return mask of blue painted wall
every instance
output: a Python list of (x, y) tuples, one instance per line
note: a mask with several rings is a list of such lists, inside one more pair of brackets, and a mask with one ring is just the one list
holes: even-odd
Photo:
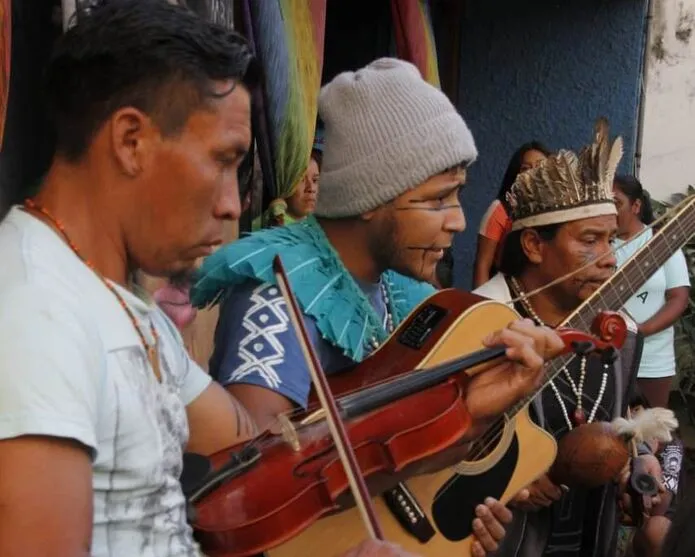
[(553, 149), (564, 147), (577, 149), (590, 140), (594, 119), (600, 115), (608, 116), (613, 133), (622, 134), (627, 145), (620, 171), (631, 171), (634, 151), (646, 0), (537, 0), (530, 2), (515, 0), (467, 0), (462, 31), (459, 108), (473, 131), (480, 153), (479, 161), (470, 169), (468, 182), (461, 195), (468, 222), (467, 229), (455, 242), (455, 286), (470, 289), (479, 223), (488, 205), (494, 198), (511, 155), (519, 145), (536, 138)]

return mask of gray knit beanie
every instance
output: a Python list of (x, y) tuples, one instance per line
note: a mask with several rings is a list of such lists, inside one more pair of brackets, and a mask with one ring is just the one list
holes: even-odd
[(400, 59), (382, 58), (355, 72), (343, 72), (322, 88), (319, 98), (319, 113), (325, 125), (323, 161), (319, 182), (320, 187), (315, 213), (318, 217), (335, 218), (356, 216), (385, 204), (437, 174), (460, 163), (471, 163), (477, 158), (477, 152), (471, 132), (446, 95), (424, 80), (415, 66)]

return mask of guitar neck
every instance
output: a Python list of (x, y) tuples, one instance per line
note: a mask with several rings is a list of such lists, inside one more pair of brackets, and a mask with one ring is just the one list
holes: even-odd
[[(638, 251), (607, 281), (588, 299), (563, 321), (560, 326), (589, 331), (595, 316), (602, 311), (618, 311), (630, 298), (678, 249), (682, 248), (695, 233), (695, 197), (689, 197), (676, 208), (675, 213), (642, 248)], [(520, 411), (557, 376), (573, 358), (574, 354), (553, 359), (545, 373), (545, 380), (540, 388), (515, 405), (506, 415), (513, 416)]]

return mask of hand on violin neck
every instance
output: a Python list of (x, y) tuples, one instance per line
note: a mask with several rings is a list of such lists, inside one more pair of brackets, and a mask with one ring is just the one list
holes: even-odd
[(550, 328), (536, 326), (529, 318), (512, 323), (506, 328), (491, 334), (483, 340), (486, 347), (507, 346), (506, 357), (499, 363), (472, 377), (468, 387), (466, 400), (468, 409), (474, 420), (485, 419), (501, 414), (514, 404), (539, 388), (543, 380), (544, 363), (560, 354), (564, 348), (564, 344), (560, 337)]

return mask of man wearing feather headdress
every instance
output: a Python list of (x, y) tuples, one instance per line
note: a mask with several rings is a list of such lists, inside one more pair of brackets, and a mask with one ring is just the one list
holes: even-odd
[[(566, 324), (584, 329), (590, 324), (571, 315), (615, 272), (616, 260), (610, 245), (617, 232), (616, 208), (612, 192), (613, 176), (622, 155), (622, 138), (609, 142), (607, 121), (601, 119), (596, 123), (594, 141), (578, 154), (563, 149), (551, 156), (538, 167), (520, 175), (508, 195), (514, 225), (505, 246), (499, 273), (475, 292), (486, 297), (514, 304), (519, 313), (554, 328)], [(618, 516), (615, 485), (607, 485), (593, 490), (556, 485), (545, 475), (530, 487), (530, 498), (515, 503), (515, 518), (498, 556), (522, 557), (550, 555), (560, 557), (614, 557)], [(639, 363), (642, 340), (633, 326), (617, 361), (609, 365), (598, 358), (577, 358), (567, 364), (534, 401), (531, 412), (537, 422), (560, 441), (567, 432), (588, 422), (599, 421), (609, 422), (625, 413)], [(658, 464), (653, 457), (644, 456), (651, 471), (660, 476)], [(596, 306), (605, 309), (608, 304), (603, 301)]]
[[(191, 292), (193, 304), (202, 307), (223, 299), (210, 367), (212, 375), (245, 404), (261, 428), (276, 422), (276, 417), (307, 404), (311, 382), (302, 352), (271, 269), (274, 255), (281, 254), (310, 336), (326, 373), (334, 373), (360, 362), (379, 346), (414, 307), (435, 291), (427, 282), (433, 278), (438, 261), (466, 222), (457, 195), (466, 178), (466, 168), (478, 156), (473, 138), (463, 119), (443, 93), (423, 80), (416, 66), (397, 59), (379, 59), (358, 71), (342, 73), (320, 91), (319, 111), (326, 128), (320, 194), (315, 213), (300, 223), (262, 231), (223, 247), (205, 261)], [(533, 387), (528, 374), (511, 374), (498, 366), (477, 377), (497, 378), (484, 387), (474, 377), (466, 400), (473, 417), (483, 420), (501, 412)], [(504, 531), (501, 523), (510, 518), (509, 511), (494, 500), (477, 508), (475, 556), (495, 548)], [(528, 342), (532, 337), (544, 338), (550, 330), (519, 321), (490, 342)]]

